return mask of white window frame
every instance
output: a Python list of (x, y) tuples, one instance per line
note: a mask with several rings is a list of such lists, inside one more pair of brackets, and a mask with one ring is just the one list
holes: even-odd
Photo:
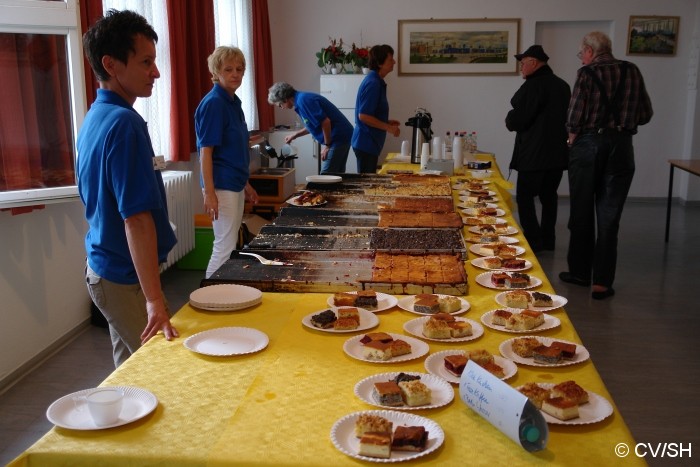
[[(67, 39), (67, 50), (73, 141), (73, 152), (77, 154), (75, 143), (87, 109), (83, 68), (83, 56), (79, 22), (79, 15), (76, 0), (53, 1), (31, 0), (0, 0), (0, 33), (29, 33), (65, 35)], [(71, 201), (78, 197), (77, 185), (70, 186), (21, 190), (0, 192), (0, 208), (6, 208)]]

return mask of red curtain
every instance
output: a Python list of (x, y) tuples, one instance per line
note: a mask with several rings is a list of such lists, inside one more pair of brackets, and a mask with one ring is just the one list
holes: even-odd
[[(66, 37), (58, 35), (16, 33), (1, 33), (0, 38), (0, 110), (0, 190), (7, 191), (68, 186), (75, 184), (73, 145), (70, 109)], [(43, 206), (28, 206), (11, 209), (13, 215), (43, 208)]]
[(273, 74), (269, 18), (267, 0), (252, 0), (253, 14), (253, 42), (255, 69), (255, 90), (259, 119), (259, 129), (267, 129), (275, 125), (274, 109), (267, 101), (269, 87), (273, 84)]
[(172, 78), (171, 113), (171, 125), (172, 161), (189, 161), (191, 153), (196, 151), (196, 139), (194, 127), (194, 113), (203, 96), (211, 89), (212, 84), (207, 65), (207, 57), (214, 50), (215, 44), (214, 8), (212, 1), (167, 0)]
[[(79, 1), (81, 31), (84, 33), (99, 19), (104, 16), (102, 0), (83, 0)], [(97, 79), (87, 59), (84, 54), (83, 59), (85, 82), (87, 107), (89, 108), (96, 98), (96, 90), (99, 86)]]

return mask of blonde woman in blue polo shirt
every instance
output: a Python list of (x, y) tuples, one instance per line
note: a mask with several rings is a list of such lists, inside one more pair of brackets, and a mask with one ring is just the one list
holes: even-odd
[(255, 205), (258, 201), (258, 195), (248, 182), (249, 176), (249, 134), (240, 98), (234, 94), (242, 82), (246, 66), (246, 60), (241, 50), (235, 47), (219, 46), (208, 58), (208, 66), (214, 85), (212, 89), (201, 101), (195, 112), (195, 126), (201, 166), (200, 183), (203, 191), (205, 211), (209, 214), (213, 222), (214, 241), (212, 254), (205, 275), (208, 278), (226, 262), (235, 248), (246, 199)]

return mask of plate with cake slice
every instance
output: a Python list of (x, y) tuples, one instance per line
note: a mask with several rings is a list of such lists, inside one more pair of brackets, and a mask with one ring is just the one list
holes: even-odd
[(390, 410), (372, 410), (351, 413), (341, 418), (332, 426), (330, 435), (333, 445), (341, 452), (350, 457), (365, 461), (387, 463), (401, 462), (416, 459), (431, 453), (436, 450), (444, 443), (445, 435), (439, 424), (432, 420), (409, 412), (402, 412)]
[(414, 313), (422, 315), (433, 315), (439, 312), (448, 313), (454, 315), (465, 313), (470, 309), (470, 303), (466, 300), (460, 297), (441, 294), (420, 294), (402, 297), (398, 302), (398, 306), (402, 309)]
[(480, 244), (485, 243), (492, 243), (497, 242), (508, 245), (512, 244), (519, 243), (518, 239), (513, 237), (501, 235), (497, 236), (489, 236), (478, 234), (468, 236), (465, 240), (470, 243)]
[[(520, 231), (516, 227), (508, 225), (499, 225), (495, 226), (496, 232), (500, 235), (515, 235)], [(482, 232), (482, 227), (478, 225), (475, 225), (468, 228), (469, 232), (478, 234)]]
[[(593, 392), (583, 389), (572, 381), (560, 383), (530, 383), (515, 388), (519, 391), (528, 396), (534, 405), (539, 408), (546, 422), (550, 424), (565, 425), (583, 425), (597, 423), (609, 417), (613, 412), (613, 407), (607, 399)], [(564, 396), (570, 391), (566, 388), (573, 385), (579, 390), (575, 391), (578, 397), (569, 398)]]
[(485, 272), (478, 275), (475, 279), (478, 284), (484, 287), (497, 290), (504, 290), (529, 289), (537, 287), (542, 284), (542, 280), (534, 276), (520, 272), (514, 272), (494, 271), (492, 272)]
[(496, 256), (488, 256), (486, 257), (481, 257), (473, 259), (470, 263), (474, 266), (483, 269), (495, 271), (524, 271), (533, 267), (532, 262), (521, 258), (503, 258)]
[(405, 331), (420, 338), (438, 342), (452, 343), (453, 342), (465, 342), (477, 339), (483, 335), (484, 331), (483, 327), (475, 321), (464, 318), (457, 318), (452, 315), (445, 313), (437, 313), (436, 315), (417, 318), (406, 322), (403, 327)]
[(505, 357), (517, 363), (539, 367), (559, 367), (573, 365), (587, 361), (590, 357), (588, 350), (582, 345), (563, 340), (546, 337), (529, 336), (508, 339), (499, 345), (499, 351)]
[(442, 378), (451, 383), (456, 384), (460, 383), (461, 374), (468, 360), (467, 356), (467, 352), (477, 352), (480, 354), (478, 358), (484, 357), (488, 360), (483, 360), (480, 366), (484, 367), (488, 371), (501, 379), (506, 380), (514, 376), (517, 372), (517, 365), (512, 361), (506, 358), (496, 355), (491, 355), (485, 351), (446, 350), (437, 352), (430, 355), (425, 361), (425, 368), (431, 374)]
[(379, 318), (373, 313), (362, 308), (352, 307), (336, 307), (338, 308), (321, 310), (310, 314), (306, 316), (302, 319), (302, 323), (309, 328), (320, 331), (335, 333), (346, 333), (367, 330), (376, 327), (379, 323)]
[(527, 309), (545, 312), (552, 311), (565, 306), (568, 301), (565, 297), (553, 294), (520, 290), (512, 290), (497, 294), (495, 298), (496, 302), (500, 305), (508, 308), (521, 309)]
[(491, 243), (470, 244), (469, 251), (475, 254), (486, 257), (501, 256), (518, 256), (524, 254), (526, 250), (523, 246), (502, 244), (495, 242)]
[(490, 216), (501, 217), (505, 216), (505, 210), (498, 208), (482, 208), (478, 207), (476, 208), (472, 207), (462, 208), (461, 211), (468, 216)]
[[(378, 374), (365, 378), (357, 383), (354, 388), (355, 395), (368, 404), (387, 409), (408, 410), (429, 409), (441, 407), (450, 403), (454, 398), (454, 389), (444, 379), (431, 374), (412, 372), (392, 372)], [(411, 382), (416, 381), (423, 384)]]
[(561, 323), (560, 319), (552, 315), (536, 311), (528, 310), (499, 309), (486, 312), (481, 317), (481, 322), (488, 327), (495, 330), (512, 333), (519, 333), (538, 332), (558, 327)]
[(409, 361), (421, 357), (429, 352), (429, 347), (427, 343), (413, 337), (397, 334), (381, 332), (373, 332), (371, 333), (355, 336), (347, 340), (343, 345), (343, 349), (348, 356), (363, 361), (373, 363), (393, 363)]
[(362, 291), (353, 291), (336, 293), (328, 297), (327, 303), (330, 307), (351, 306), (360, 307), (372, 312), (378, 312), (390, 309), (397, 305), (398, 299), (391, 295), (371, 290), (364, 290)]

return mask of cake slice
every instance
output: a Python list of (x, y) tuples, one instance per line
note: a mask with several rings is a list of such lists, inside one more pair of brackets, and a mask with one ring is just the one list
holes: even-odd
[(496, 377), (501, 379), (505, 377), (505, 374), (504, 369), (495, 363), (491, 362), (486, 362), (488, 363), (481, 364), (480, 366)]
[(543, 312), (532, 310), (523, 310), (520, 314), (522, 315), (533, 319), (535, 323), (535, 327), (539, 326), (543, 324), (545, 320)]
[(405, 405), (404, 403), (401, 390), (396, 382), (392, 381), (385, 382), (378, 382), (374, 384), (372, 395), (375, 401), (380, 405), (396, 407)]
[(551, 397), (559, 397), (573, 401), (578, 405), (586, 403), (589, 401), (589, 396), (586, 390), (585, 390), (572, 380), (569, 380), (555, 385), (551, 390)]
[(438, 298), (439, 308), (441, 313), (450, 313), (458, 311), (463, 307), (461, 301), (458, 297), (450, 296), (442, 296)]
[(491, 274), (491, 284), (497, 287), (504, 287), (506, 284), (506, 280), (511, 278), (510, 277), (509, 275), (503, 272), (495, 272)]
[(390, 351), (391, 357), (396, 357), (408, 354), (410, 354), (412, 350), (410, 344), (402, 340), (398, 339), (389, 343), (390, 347)]
[(372, 290), (357, 291), (356, 297), (355, 306), (361, 307), (367, 309), (376, 309), (378, 306), (378, 301), (376, 291)]
[(530, 294), (524, 291), (511, 291), (505, 293), (505, 298), (506, 306), (512, 308), (527, 309), (529, 305), (530, 301)]
[(388, 459), (391, 455), (391, 446), (392, 440), (390, 435), (383, 433), (367, 432), (360, 438), (359, 449), (358, 453), (363, 456)]
[(364, 336), (360, 340), (361, 344), (366, 344), (370, 342), (383, 342), (385, 343), (390, 342), (394, 339), (392, 336), (386, 333), (382, 332), (372, 332), (374, 333), (369, 333)]
[(553, 301), (550, 295), (539, 292), (532, 292), (532, 298), (533, 306), (538, 307), (553, 307)]
[(505, 326), (506, 322), (513, 314), (509, 311), (501, 309), (498, 309), (493, 312), (491, 319), (492, 325)]
[(446, 321), (432, 317), (424, 323), (422, 332), (424, 336), (433, 339), (447, 339), (451, 337), (451, 329), (449, 325)]
[(444, 357), (444, 361), (445, 369), (449, 372), (456, 376), (460, 377), (465, 368), (468, 361), (467, 357), (464, 355), (449, 355)]
[(441, 320), (450, 323), (450, 322), (454, 322), (456, 319), (453, 315), (445, 312), (439, 312), (432, 316), (431, 319)]
[(494, 359), (493, 355), (489, 352), (483, 349), (477, 349), (475, 350), (470, 350), (465, 353), (467, 358), (482, 366), (487, 363), (493, 363)]
[(501, 261), (502, 267), (505, 269), (521, 269), (525, 268), (527, 262), (523, 259), (517, 258), (502, 258)]
[(542, 344), (539, 340), (533, 337), (525, 337), (523, 338), (517, 338), (513, 340), (511, 346), (514, 353), (519, 356), (525, 358), (529, 358), (533, 356), (533, 352), (535, 348), (541, 346)]
[(550, 390), (544, 388), (540, 386), (536, 383), (530, 382), (522, 386), (519, 390), (522, 394), (526, 395), (531, 402), (539, 409), (541, 409), (543, 401), (550, 398)]
[(560, 350), (553, 347), (541, 345), (533, 349), (532, 358), (537, 362), (549, 364), (554, 364), (559, 363), (562, 359), (562, 354)]
[(505, 328), (509, 330), (518, 331), (532, 330), (535, 326), (535, 321), (532, 317), (528, 317), (528, 316), (521, 313), (517, 313), (519, 314), (514, 314), (506, 321)]
[(499, 269), (503, 267), (503, 263), (501, 259), (502, 258), (496, 257), (498, 256), (495, 256), (491, 257), (485, 257), (483, 260), (484, 266), (489, 269)]
[(578, 403), (559, 397), (555, 397), (543, 401), (541, 410), (554, 417), (561, 420), (568, 420), (579, 417)]
[(391, 449), (398, 451), (410, 451), (419, 452), (423, 451), (426, 447), (429, 433), (425, 429), (423, 426), (398, 426), (394, 434)]
[(332, 310), (328, 309), (318, 314), (312, 316), (310, 320), (312, 325), (318, 328), (327, 329), (333, 327), (334, 323), (337, 319), (336, 314)]
[(393, 341), (387, 343), (385, 342), (373, 341), (365, 344), (362, 349), (363, 357), (368, 360), (373, 360), (386, 361), (392, 358), (392, 345)]
[(359, 324), (360, 319), (359, 310), (354, 307), (339, 307), (337, 309), (338, 319), (347, 318), (356, 320)]
[(577, 346), (574, 344), (561, 342), (559, 341), (553, 341), (550, 346), (557, 349), (561, 351), (563, 358), (567, 359), (571, 359), (575, 358)]
[(418, 313), (431, 314), (436, 313), (440, 311), (440, 307), (438, 297), (434, 295), (421, 298), (416, 297), (413, 307), (414, 311)]
[(338, 318), (333, 324), (333, 329), (339, 331), (354, 330), (359, 327), (359, 320), (352, 318)]
[(473, 334), (472, 326), (469, 322), (465, 321), (456, 321), (448, 323), (450, 330), (450, 336), (453, 338), (459, 338), (469, 336)]
[(335, 293), (333, 297), (333, 302), (335, 307), (342, 306), (355, 306), (355, 302), (358, 297), (354, 294), (343, 292)]
[(380, 416), (367, 413), (361, 413), (355, 423), (355, 436), (358, 438), (369, 432), (380, 433), (391, 435), (393, 428), (393, 423), (390, 421)]
[(431, 390), (423, 383), (419, 380), (415, 380), (411, 381), (405, 381), (398, 383), (404, 403), (410, 407), (415, 407), (425, 405), (429, 405), (431, 402)]

